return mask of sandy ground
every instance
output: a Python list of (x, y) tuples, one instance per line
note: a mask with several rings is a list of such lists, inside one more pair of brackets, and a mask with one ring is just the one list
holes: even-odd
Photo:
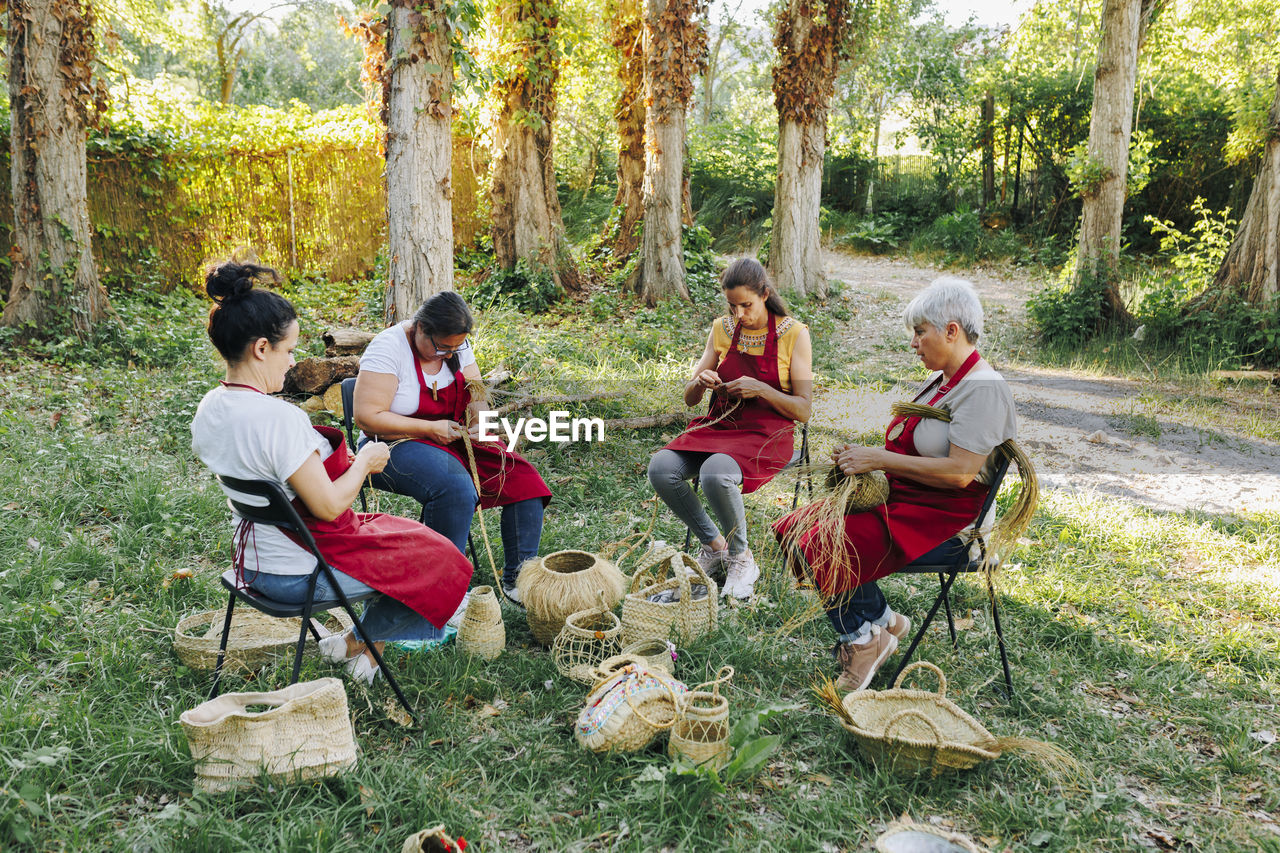
[[(1254, 437), (1239, 427), (1256, 419), (1273, 423), (1280, 419), (1280, 396), (1271, 388), (1232, 389), (1147, 382), (1020, 366), (1002, 350), (999, 327), (1023, 322), (1025, 299), (1042, 285), (1035, 281), (977, 271), (963, 274), (980, 290), (986, 312), (987, 335), (995, 342), (982, 350), (1011, 384), (1019, 415), (1019, 440), (1035, 462), (1043, 488), (1121, 498), (1155, 510), (1176, 511), (1195, 509), (1217, 514), (1257, 511), (1280, 512), (1280, 444)], [(854, 316), (840, 325), (848, 350), (864, 374), (891, 379), (905, 378), (915, 363), (901, 319), (902, 308), (917, 291), (944, 272), (896, 260), (828, 252), (824, 256), (827, 277), (845, 282), (841, 297)], [(883, 428), (890, 402), (903, 397), (904, 386), (883, 392), (819, 391), (816, 426), (854, 435)]]

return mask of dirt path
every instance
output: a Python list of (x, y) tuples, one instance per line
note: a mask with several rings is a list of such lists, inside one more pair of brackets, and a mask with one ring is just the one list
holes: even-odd
[[(983, 350), (1010, 383), (1018, 405), (1020, 440), (1032, 457), (1044, 488), (1116, 496), (1159, 511), (1198, 509), (1213, 513), (1280, 510), (1280, 444), (1256, 435), (1278, 435), (1271, 425), (1280, 420), (1280, 398), (1273, 389), (1237, 389), (1092, 376), (1019, 364), (1002, 344), (1010, 328), (1025, 321), (1025, 300), (1041, 283), (980, 270), (961, 274), (976, 285), (986, 308), (986, 336), (994, 341)], [(841, 297), (854, 316), (840, 326), (850, 356), (865, 374), (890, 380), (905, 378), (915, 363), (900, 316), (907, 301), (934, 278), (947, 273), (897, 260), (824, 252), (827, 278), (845, 282)], [(883, 428), (889, 404), (903, 395), (901, 388), (883, 393), (833, 391), (820, 395), (817, 425), (856, 435)]]

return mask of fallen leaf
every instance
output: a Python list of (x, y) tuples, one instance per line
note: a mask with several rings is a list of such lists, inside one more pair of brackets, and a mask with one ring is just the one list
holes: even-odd
[(1275, 743), (1277, 739), (1276, 734), (1270, 730), (1263, 730), (1249, 733), (1249, 737), (1265, 745), (1270, 745)]
[(494, 704), (485, 703), (477, 713), (481, 717), (489, 717), (501, 715), (501, 710), (493, 705)]
[(11, 502), (4, 505), (3, 508), (6, 511), (15, 511), (19, 509), (19, 504), (15, 502)]
[(1162, 830), (1156, 829), (1151, 829), (1147, 831), (1146, 836), (1155, 842), (1156, 846), (1162, 850), (1176, 850), (1180, 848), (1181, 844), (1176, 837)]
[(365, 807), (365, 812), (367, 817), (372, 817), (375, 811), (374, 805), (376, 799), (372, 791), (364, 785), (359, 785), (359, 793), (361, 802)]
[(968, 630), (973, 628), (975, 623), (974, 619), (971, 617), (962, 617), (954, 620), (954, 625), (957, 630)]
[(384, 701), (383, 706), (388, 718), (399, 725), (407, 727), (412, 725), (413, 720), (410, 714), (406, 712), (394, 697), (387, 697)]

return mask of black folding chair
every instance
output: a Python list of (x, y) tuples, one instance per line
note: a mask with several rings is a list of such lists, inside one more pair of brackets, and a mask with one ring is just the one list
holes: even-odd
[[(945, 608), (953, 648), (958, 649), (958, 641), (950, 599), (951, 588), (959, 574), (983, 572), (987, 556), (987, 544), (979, 531), (992, 507), (1010, 464), (1008, 457), (1001, 453), (989, 491), (976, 518), (973, 536), (965, 533), (953, 537), (903, 568), (898, 573), (919, 574), (937, 574), (940, 586), (938, 594), (930, 610), (918, 628), (891, 681), (895, 681), (911, 659), (941, 605)], [(1008, 696), (1012, 700), (1013, 690), (1010, 669), (994, 588), (989, 573), (987, 579), (987, 590)], [(988, 568), (994, 570), (1000, 564), (997, 554)], [(979, 546), (976, 559), (972, 556), (971, 547), (975, 543)]]
[[(285, 603), (265, 596), (249, 588), (238, 586), (234, 568), (221, 575), (221, 583), (230, 593), (210, 698), (219, 695), (221, 671), (224, 661), (235, 604), (239, 600), (259, 611), (275, 618), (301, 617), (301, 626), (290, 684), (298, 681), (308, 629), (318, 642), (321, 638), (312, 619), (313, 615), (341, 606), (356, 625), (360, 622), (351, 604), (379, 595), (375, 590), (352, 596), (345, 594), (336, 582), (333, 572), (295, 508), (279, 485), (269, 481), (239, 479), (220, 475), (216, 477), (223, 486), (246, 499), (231, 497), (227, 502), (239, 516), (254, 524), (265, 524), (293, 532), (316, 558), (316, 566), (309, 576), (307, 599), (301, 604)], [(417, 719), (401, 688), (373, 643), (369, 643), (368, 648), (401, 704), (416, 723)], [(322, 572), (338, 597), (334, 599), (315, 599), (316, 584)], [(250, 497), (264, 500), (263, 504), (249, 502)]]
[[(813, 493), (812, 475), (808, 467), (810, 463), (808, 439), (808, 423), (803, 421), (800, 425), (802, 439), (800, 448), (794, 453), (792, 458), (779, 472), (788, 470), (801, 465), (805, 466), (804, 478), (807, 482), (808, 495), (811, 501)], [(797, 477), (793, 498), (792, 511), (797, 508), (801, 485), (801, 478)], [(686, 527), (686, 537), (683, 550), (688, 551), (691, 545), (692, 530)], [(692, 481), (692, 488), (697, 491), (701, 480), (696, 474)]]
[[(354, 454), (357, 450), (353, 413), (354, 388), (356, 383), (356, 377), (350, 377), (341, 381), (342, 420), (348, 444)], [(473, 535), (468, 532), (468, 546), (473, 566), (473, 573), (477, 575), (480, 571), (476, 554)], [(367, 511), (367, 506), (364, 483), (359, 494), (362, 511)]]

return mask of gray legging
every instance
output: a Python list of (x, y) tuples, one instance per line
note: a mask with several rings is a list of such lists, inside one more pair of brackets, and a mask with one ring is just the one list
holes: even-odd
[[(745, 509), (740, 487), (743, 481), (741, 469), (732, 457), (725, 454), (690, 451), (677, 451), (664, 448), (653, 455), (648, 468), (648, 478), (660, 498), (704, 545), (713, 541), (722, 530), (727, 539), (730, 554), (740, 554), (747, 549)], [(688, 482), (695, 475), (699, 477), (701, 486), (711, 507), (720, 523), (720, 530), (714, 524)]]

